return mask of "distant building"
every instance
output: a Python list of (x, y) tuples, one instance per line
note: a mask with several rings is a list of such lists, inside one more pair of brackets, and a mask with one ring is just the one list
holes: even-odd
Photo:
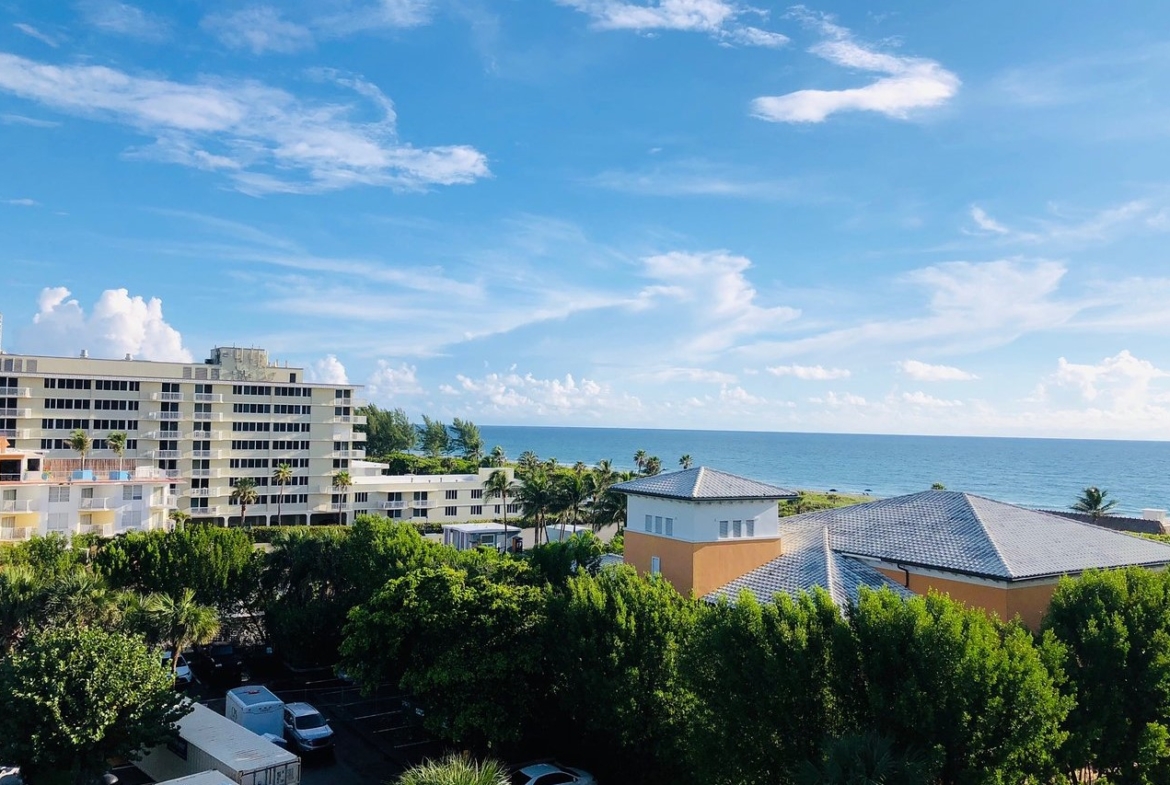
[(472, 550), (479, 547), (491, 547), (502, 552), (522, 550), (521, 542), (522, 530), (516, 525), (505, 526), (498, 523), (477, 523), (447, 524), (442, 525), (443, 543), (454, 547), (458, 550)]
[[(900, 593), (925, 594), (933, 589), (1008, 620), (1018, 615), (1029, 627), (1038, 627), (1060, 577), (1090, 570), (1138, 566), (1164, 570), (1170, 563), (1170, 546), (1050, 513), (1039, 512), (957, 491), (930, 491), (777, 519), (776, 500), (782, 490), (708, 469), (695, 469), (622, 483), (614, 488), (629, 494), (625, 558), (642, 572), (660, 572), (680, 590), (713, 599), (736, 596), (745, 589), (766, 602), (778, 593), (793, 593), (819, 586), (825, 588), (841, 606), (856, 598), (862, 587), (888, 587)], [(755, 531), (748, 533), (748, 515), (755, 516)], [(673, 518), (673, 532), (667, 535), (666, 516)], [(741, 526), (737, 537), (733, 524), (738, 519)]]
[[(500, 498), (485, 499), (484, 483), (498, 469), (485, 467), (472, 474), (428, 475), (386, 475), (387, 465), (366, 461), (354, 461), (350, 469), (353, 484), (350, 490), (351, 508), (355, 515), (365, 513), (419, 523), (486, 522), (513, 516), (518, 524), (520, 505), (510, 496), (506, 505)], [(501, 469), (511, 480), (514, 476), (514, 469), (509, 467)], [(512, 530), (518, 530), (518, 525), (511, 525)]]

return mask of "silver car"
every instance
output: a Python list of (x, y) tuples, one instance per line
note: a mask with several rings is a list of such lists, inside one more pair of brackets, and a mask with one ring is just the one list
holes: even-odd
[(287, 703), (283, 711), (284, 734), (291, 746), (302, 753), (330, 750), (334, 744), (333, 732), (324, 717), (311, 705), (303, 702)]

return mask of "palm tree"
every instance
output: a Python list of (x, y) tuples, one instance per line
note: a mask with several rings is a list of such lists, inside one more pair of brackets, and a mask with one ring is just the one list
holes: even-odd
[(176, 509), (171, 510), (168, 516), (172, 523), (175, 530), (181, 530), (191, 521), (191, 515), (187, 512), (176, 508)]
[(59, 575), (46, 586), (44, 617), (51, 624), (85, 626), (92, 625), (106, 627), (114, 626), (120, 619), (121, 614), (117, 594), (109, 589), (103, 578), (95, 573), (79, 568)]
[(344, 526), (346, 520), (345, 505), (347, 501), (347, 496), (348, 490), (352, 485), (352, 478), (348, 470), (340, 470), (333, 475), (332, 482), (333, 488), (342, 495), (341, 522)]
[(661, 472), (661, 459), (656, 456), (651, 456), (646, 459), (645, 458), (643, 472), (649, 476), (656, 475)]
[(508, 785), (511, 781), (506, 768), (497, 761), (491, 760), (478, 761), (464, 756), (450, 755), (440, 760), (429, 760), (408, 769), (395, 781), (395, 785)]
[(545, 527), (548, 514), (554, 509), (556, 501), (556, 491), (546, 471), (538, 470), (525, 477), (515, 496), (520, 501), (524, 516), (532, 520), (536, 530), (535, 544), (540, 544), (541, 532), (545, 531), (545, 542), (547, 542), (547, 534)]
[(490, 474), (484, 484), (484, 494), (487, 499), (500, 498), (502, 503), (505, 546), (507, 548), (508, 540), (507, 509), (509, 495), (513, 495), (516, 489), (514, 482), (505, 471), (498, 469)]
[(0, 565), (0, 655), (9, 651), (19, 643), (26, 633), (43, 625), (44, 607), (47, 589), (41, 576), (31, 567), (21, 564)]
[(557, 485), (557, 496), (555, 507), (561, 515), (562, 527), (562, 542), (564, 538), (564, 524), (568, 522), (576, 524), (582, 520), (582, 511), (594, 493), (591, 475), (574, 472), (561, 477)]
[(282, 520), (282, 512), (283, 490), (293, 479), (293, 468), (287, 463), (280, 463), (274, 470), (272, 478), (278, 488), (278, 514), (277, 518), (279, 526)]
[(240, 505), (241, 509), (241, 525), (246, 525), (246, 511), (248, 506), (254, 504), (259, 500), (255, 479), (245, 477), (237, 479), (230, 496), (230, 501)]
[(118, 457), (118, 469), (120, 473), (123, 468), (123, 459), (127, 446), (127, 440), (128, 436), (126, 432), (119, 431), (111, 432), (107, 435), (107, 442), (109, 447)]
[(501, 445), (497, 445), (490, 451), (490, 460), (491, 466), (499, 468), (506, 465), (507, 459), (506, 453)]
[(806, 761), (797, 773), (796, 781), (800, 785), (853, 785), (859, 783), (870, 785), (924, 785), (931, 780), (923, 773), (922, 757), (914, 752), (899, 754), (890, 740), (871, 730), (862, 734), (852, 734), (825, 742), (821, 765)]
[(210, 643), (219, 632), (220, 622), (217, 611), (213, 608), (196, 603), (193, 589), (186, 588), (178, 599), (166, 594), (152, 594), (147, 597), (143, 605), (156, 630), (160, 641), (173, 652), (171, 660), (172, 670), (177, 669), (178, 655), (189, 646)]
[(81, 429), (76, 429), (72, 433), (68, 441), (70, 448), (77, 452), (80, 456), (81, 462), (81, 470), (85, 471), (85, 459), (92, 446), (92, 441), (87, 433)]
[(691, 468), (693, 463), (692, 456), (689, 454), (685, 454), (680, 457), (679, 462), (680, 467), (685, 470)]
[(1094, 521), (1106, 515), (1118, 505), (1116, 500), (1106, 500), (1109, 491), (1099, 489), (1093, 485), (1084, 489), (1081, 495), (1071, 507), (1072, 510), (1087, 514)]
[(529, 450), (521, 453), (518, 462), (518, 468), (523, 474), (528, 474), (536, 470), (539, 465), (539, 459), (534, 451)]
[(634, 461), (639, 473), (643, 472), (648, 455), (645, 450), (639, 448), (634, 455)]

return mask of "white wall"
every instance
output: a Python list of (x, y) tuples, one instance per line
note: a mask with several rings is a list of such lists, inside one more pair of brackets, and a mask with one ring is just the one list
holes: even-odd
[(673, 538), (689, 542), (713, 542), (719, 540), (719, 521), (756, 519), (754, 538), (759, 540), (779, 537), (777, 501), (771, 500), (727, 501), (689, 501), (629, 495), (627, 509), (627, 527), (632, 531), (645, 534), (645, 515), (668, 517), (674, 518)]

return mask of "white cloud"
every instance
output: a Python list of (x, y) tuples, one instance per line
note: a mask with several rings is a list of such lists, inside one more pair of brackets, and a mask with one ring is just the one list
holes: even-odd
[(468, 409), (479, 412), (515, 414), (519, 412), (537, 416), (579, 415), (595, 419), (612, 412), (629, 413), (643, 406), (638, 399), (625, 393), (615, 393), (609, 385), (585, 378), (577, 381), (571, 373), (561, 378), (539, 379), (530, 373), (525, 375), (509, 372), (504, 374), (490, 373), (479, 379), (457, 374), (458, 388), (448, 385), (439, 389), (449, 394), (453, 392), (468, 400)]
[(14, 23), (13, 27), (26, 35), (35, 39), (53, 48), (58, 48), (59, 44), (56, 39), (44, 33), (35, 27), (25, 23)]
[(1137, 358), (1126, 349), (1113, 357), (1106, 358), (1096, 365), (1070, 363), (1063, 357), (1059, 358), (1057, 372), (1050, 378), (1054, 384), (1078, 388), (1085, 401), (1095, 401), (1102, 397), (1110, 397), (1130, 407), (1140, 404), (1144, 405), (1147, 399), (1150, 385), (1153, 380), (1170, 376), (1167, 372), (1158, 368), (1148, 361)]
[(157, 43), (168, 39), (170, 35), (170, 24), (160, 16), (144, 11), (136, 6), (114, 0), (82, 0), (76, 5), (88, 23), (106, 33), (124, 36)]
[(977, 375), (952, 366), (928, 364), (917, 360), (905, 360), (898, 363), (899, 369), (908, 376), (918, 381), (932, 382), (955, 381), (966, 381), (979, 379)]
[(851, 373), (848, 369), (826, 368), (820, 365), (811, 366), (793, 365), (784, 366), (773, 366), (766, 369), (769, 373), (779, 377), (790, 376), (803, 380), (829, 380), (849, 378)]
[(246, 49), (257, 55), (265, 52), (290, 53), (313, 47), (313, 33), (307, 27), (285, 20), (279, 10), (270, 6), (252, 6), (227, 13), (212, 14), (204, 18), (200, 26), (215, 35), (225, 45), (234, 49)]
[(775, 48), (785, 45), (789, 39), (783, 35), (741, 23), (740, 19), (746, 15), (766, 16), (765, 12), (725, 0), (650, 0), (646, 4), (614, 0), (555, 0), (561, 5), (573, 8), (590, 16), (595, 28), (603, 30), (629, 30), (648, 32), (661, 30), (674, 31), (688, 31), (706, 33), (724, 43)]
[(32, 118), (21, 115), (13, 114), (0, 114), (0, 124), (9, 125), (18, 125), (41, 128), (52, 128), (60, 126), (61, 123), (53, 121), (48, 121), (36, 118)]
[(34, 207), (40, 205), (39, 201), (29, 198), (14, 198), (12, 199), (3, 199), (1, 203), (16, 206)]
[(348, 375), (345, 367), (335, 355), (329, 354), (313, 363), (306, 369), (310, 380), (322, 384), (343, 385), (348, 384)]
[(963, 402), (959, 400), (946, 400), (935, 397), (921, 391), (917, 391), (912, 393), (908, 392), (901, 393), (901, 401), (912, 405), (933, 408), (948, 408), (962, 406)]
[(722, 388), (719, 397), (720, 402), (735, 405), (759, 405), (767, 403), (766, 399), (750, 393), (740, 386)]
[(1027, 219), (1028, 229), (1017, 229), (995, 220), (979, 207), (971, 207), (971, 217), (977, 228), (969, 234), (995, 235), (1007, 242), (1037, 245), (1044, 244), (1072, 244), (1078, 247), (1088, 242), (1104, 242), (1113, 239), (1123, 231), (1132, 230), (1161, 232), (1170, 227), (1167, 211), (1150, 200), (1138, 199), (1097, 211), (1069, 210), (1050, 204), (1048, 216)]
[(433, 0), (338, 0), (329, 6), (330, 12), (314, 19), (311, 25), (323, 35), (342, 36), (369, 30), (388, 28), (408, 28), (423, 25), (430, 21), (433, 11)]
[(983, 209), (977, 206), (972, 206), (970, 213), (972, 219), (980, 230), (996, 234), (1008, 234), (1010, 230), (987, 214)]
[(485, 156), (472, 147), (459, 145), (417, 148), (398, 140), (394, 107), (376, 86), (358, 79), (321, 71), (318, 75), (367, 99), (382, 117), (365, 123), (350, 118), (358, 109), (351, 103), (311, 102), (254, 81), (201, 80), (190, 84), (130, 74), (102, 66), (45, 64), (0, 52), (0, 90), (70, 114), (125, 124), (154, 139), (151, 145), (132, 151), (131, 156), (170, 162), (225, 174), (245, 193), (330, 191), (357, 185), (391, 186), (404, 189), (467, 183), (489, 174)]
[(819, 31), (826, 39), (811, 48), (811, 52), (841, 67), (885, 75), (865, 87), (836, 90), (805, 89), (783, 95), (759, 97), (753, 101), (753, 115), (768, 121), (791, 123), (820, 123), (839, 111), (872, 111), (897, 119), (905, 119), (915, 109), (939, 106), (955, 95), (961, 83), (958, 77), (934, 60), (883, 53), (857, 42), (850, 31), (832, 22), (828, 17), (815, 15), (799, 7), (792, 14)]
[(370, 398), (387, 399), (397, 395), (408, 395), (422, 393), (423, 389), (417, 378), (417, 367), (403, 363), (396, 367), (392, 366), (385, 360), (379, 360), (376, 369), (367, 381), (366, 386)]
[(734, 375), (723, 372), (701, 368), (685, 367), (676, 367), (653, 372), (645, 376), (657, 382), (670, 382), (677, 381), (707, 383), (734, 384), (737, 380)]
[(38, 299), (38, 310), (31, 325), (20, 333), (20, 350), (31, 353), (71, 356), (85, 348), (91, 356), (120, 359), (128, 353), (137, 359), (182, 362), (193, 362), (192, 354), (183, 346), (181, 334), (164, 319), (161, 299), (131, 296), (126, 289), (112, 289), (104, 291), (88, 313), (64, 286), (43, 289)]
[(758, 304), (757, 291), (744, 275), (752, 263), (746, 258), (721, 251), (695, 253), (673, 252), (648, 257), (644, 261), (645, 275), (662, 283), (644, 288), (640, 296), (645, 304), (664, 297), (691, 305), (693, 323), (700, 328), (688, 347), (694, 352), (705, 353), (717, 352), (730, 346), (743, 336), (773, 332), (801, 315), (797, 309), (784, 306), (765, 307)]
[(693, 159), (663, 163), (637, 170), (609, 169), (588, 180), (594, 186), (620, 192), (651, 196), (707, 196), (769, 200), (810, 200), (810, 184), (789, 179), (761, 178), (760, 173)]
[(808, 402), (833, 408), (850, 407), (865, 407), (869, 405), (868, 401), (864, 397), (850, 393), (845, 393), (839, 394), (830, 390), (824, 397), (810, 397)]

